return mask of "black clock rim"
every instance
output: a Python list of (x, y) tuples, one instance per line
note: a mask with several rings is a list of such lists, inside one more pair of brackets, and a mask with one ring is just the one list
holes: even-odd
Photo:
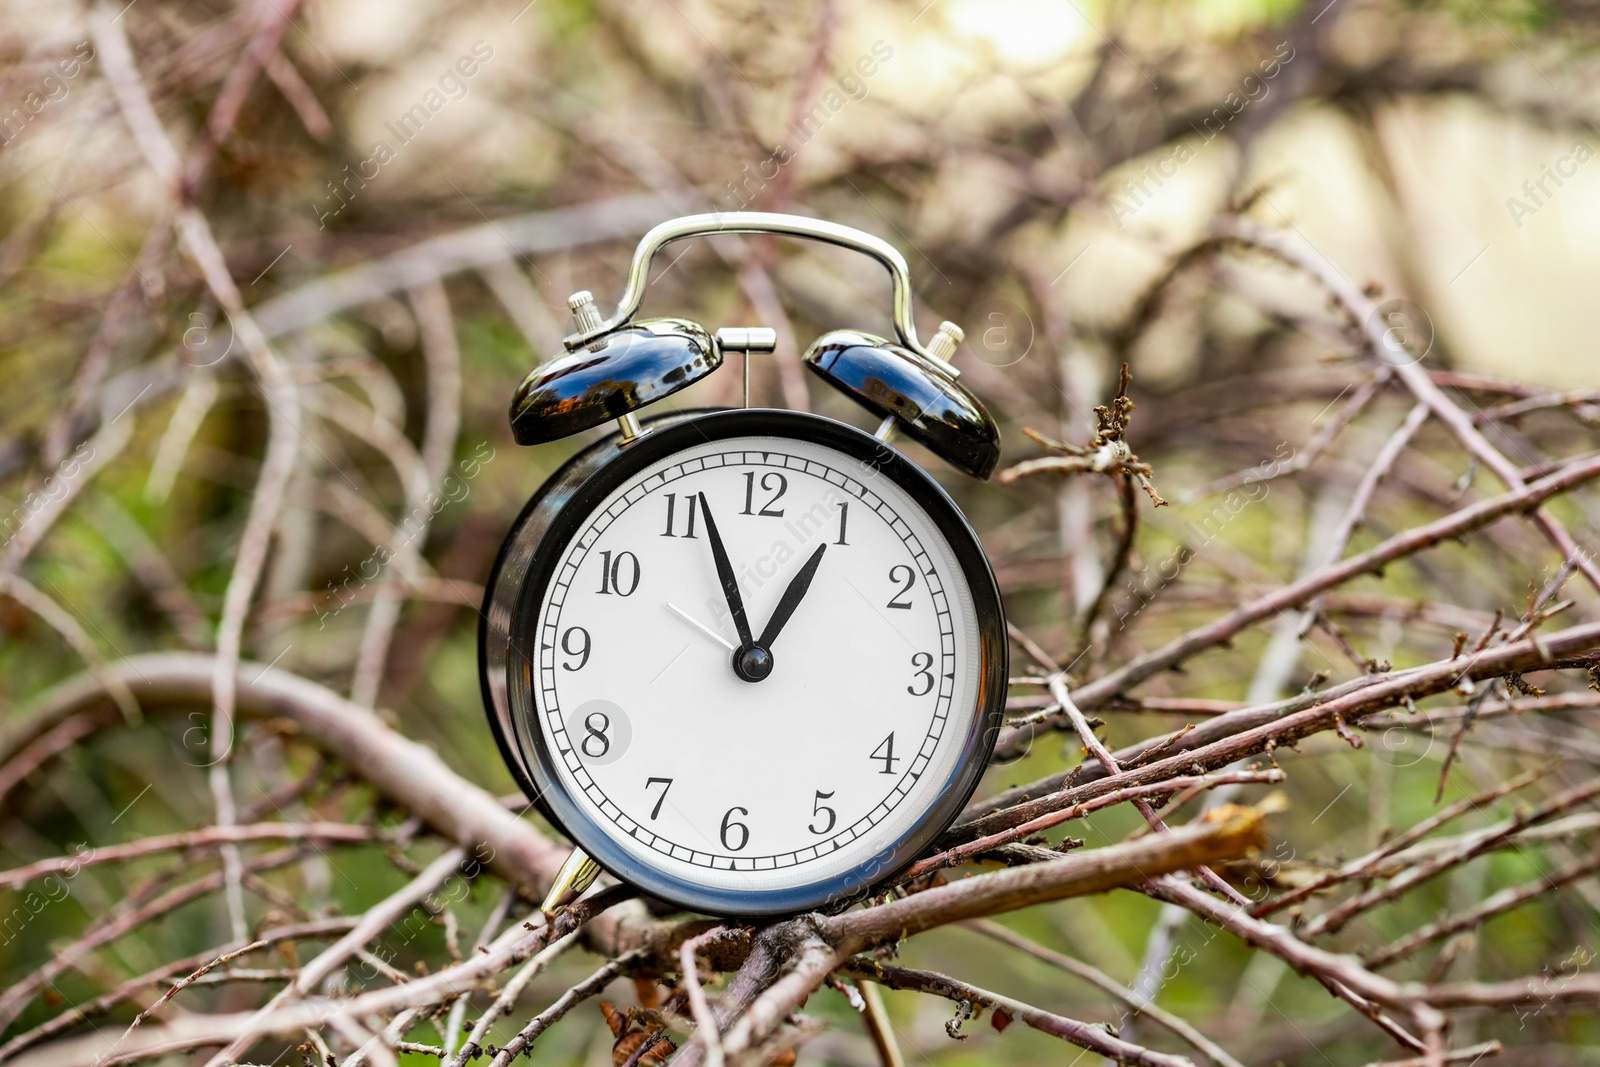
[[(624, 445), (613, 436), (582, 452), (552, 476), (527, 505), (503, 546), (488, 585), (480, 634), (480, 675), (490, 723), (503, 756), (522, 788), (546, 818), (609, 873), (646, 894), (693, 912), (743, 918), (792, 914), (843, 905), (906, 868), (956, 820), (981, 781), (1002, 723), (1008, 671), (1008, 648), (1000, 590), (975, 532), (946, 492), (919, 466), (864, 431), (822, 416), (779, 409), (727, 409), (652, 420), (650, 432)], [(921, 506), (948, 542), (971, 592), (978, 632), (980, 664), (975, 714), (955, 766), (933, 804), (902, 836), (867, 860), (828, 878), (780, 889), (731, 889), (705, 886), (668, 873), (628, 853), (566, 792), (538, 725), (529, 670), (512, 670), (514, 663), (532, 664), (521, 651), (521, 634), (536, 632), (538, 607), (567, 545), (607, 494), (640, 470), (692, 445), (742, 436), (792, 437), (828, 446), (879, 469)], [(505, 639), (507, 723), (503, 723), (494, 705), (488, 656), (490, 607), (514, 543), (527, 544), (532, 534), (531, 563), (513, 589), (514, 605)]]

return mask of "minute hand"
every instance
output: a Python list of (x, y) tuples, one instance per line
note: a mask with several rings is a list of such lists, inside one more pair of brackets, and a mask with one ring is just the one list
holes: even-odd
[(738, 634), (741, 648), (752, 645), (749, 622), (732, 566), (712, 516), (706, 496), (702, 491), (699, 495), (700, 510), (704, 519), (718, 577)]
[(823, 543), (819, 546), (788, 585), (758, 641), (758, 646), (769, 650), (782, 629), (794, 612), (809, 588), (827, 545)]

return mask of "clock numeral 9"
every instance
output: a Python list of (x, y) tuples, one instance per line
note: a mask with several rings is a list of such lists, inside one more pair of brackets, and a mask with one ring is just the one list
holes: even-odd
[(894, 732), (890, 733), (873, 752), (870, 758), (882, 762), (884, 766), (880, 774), (894, 774), (894, 764), (899, 761), (894, 755)]
[[(562, 664), (564, 670), (575, 672), (582, 669), (586, 664), (590, 656), (591, 648), (591, 639), (589, 634), (584, 628), (575, 626), (568, 629), (563, 633), (561, 641), (561, 648), (565, 655), (579, 657), (575, 665), (569, 662)], [(575, 634), (582, 643), (577, 647), (573, 647)]]
[[(748, 816), (748, 809), (740, 806), (732, 807), (725, 815), (721, 823), (720, 834), (723, 847), (733, 852), (741, 851), (747, 846), (749, 838), (749, 830), (746, 825), (732, 819), (735, 812), (743, 816)], [(729, 841), (730, 831), (737, 830), (739, 839), (737, 845)]]
[(744, 509), (740, 514), (747, 515), (755, 514), (766, 517), (784, 517), (785, 511), (781, 508), (773, 509), (773, 505), (783, 497), (787, 490), (787, 479), (781, 472), (770, 471), (762, 475), (760, 485), (763, 490), (773, 494), (758, 512), (752, 512), (756, 477), (754, 472), (747, 472), (744, 476), (746, 483), (746, 497)]
[(688, 539), (697, 539), (696, 526), (696, 511), (698, 503), (698, 496), (691, 494), (684, 494), (686, 514), (686, 533), (674, 534), (677, 493), (665, 494), (667, 511), (666, 518), (666, 531), (660, 536), (669, 537), (682, 537)]
[(889, 573), (889, 580), (893, 583), (899, 583), (900, 587), (885, 606), (891, 609), (909, 609), (913, 606), (909, 599), (903, 599), (910, 591), (915, 584), (916, 573), (912, 567), (903, 564), (891, 567)]
[(606, 733), (611, 724), (609, 718), (605, 713), (596, 711), (586, 716), (584, 722), (586, 735), (578, 745), (582, 753), (592, 759), (597, 759), (607, 755), (612, 744)]
[(836, 792), (824, 792), (819, 790), (815, 792), (813, 814), (818, 816), (826, 812), (827, 820), (826, 825), (820, 828), (813, 823), (807, 827), (813, 834), (824, 835), (832, 831), (838, 820), (834, 809), (819, 802), (825, 799), (831, 799)]
[(933, 689), (935, 680), (931, 668), (933, 661), (933, 656), (925, 651), (913, 654), (912, 664), (916, 671), (915, 677), (922, 683), (921, 689), (916, 688), (916, 683), (907, 686), (907, 692), (914, 696), (924, 696)]
[(602, 583), (598, 593), (602, 595), (616, 594), (625, 597), (632, 595), (638, 587), (641, 576), (641, 569), (638, 559), (633, 553), (625, 551), (614, 554), (610, 551), (602, 551), (601, 556)]

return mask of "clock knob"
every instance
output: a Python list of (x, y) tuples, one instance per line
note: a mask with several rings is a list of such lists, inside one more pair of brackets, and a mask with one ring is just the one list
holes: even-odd
[[(621, 422), (624, 440), (639, 434), (634, 412), (702, 379), (720, 366), (724, 358), (717, 340), (700, 325), (681, 318), (643, 319), (602, 335), (536, 368), (515, 392), (510, 409), (513, 436), (519, 444), (530, 445), (557, 440), (615, 419)], [(591, 294), (582, 290), (568, 300), (577, 328), (585, 330), (601, 322)]]
[(875, 335), (853, 330), (833, 331), (816, 340), (802, 358), (811, 371), (864, 407), (884, 418), (887, 426), (904, 433), (959, 470), (985, 480), (998, 464), (1001, 449), (998, 427), (983, 405), (957, 380), (958, 372), (948, 363), (964, 334), (954, 323), (945, 322), (928, 344), (925, 356)]

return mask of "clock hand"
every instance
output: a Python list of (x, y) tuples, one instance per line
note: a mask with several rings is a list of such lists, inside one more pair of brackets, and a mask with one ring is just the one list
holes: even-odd
[(735, 651), (734, 646), (719, 634), (674, 604), (667, 602), (665, 606), (670, 611), (721, 645), (730, 652)]
[(791, 581), (783, 594), (757, 643), (761, 647), (770, 650), (772, 644), (796, 609), (811, 584), (827, 545), (823, 542), (816, 550)]
[(707, 536), (711, 546), (718, 577), (739, 637), (741, 646), (752, 645), (750, 626), (734, 572), (713, 518), (705, 495), (702, 491), (699, 496), (701, 514), (705, 521)]

